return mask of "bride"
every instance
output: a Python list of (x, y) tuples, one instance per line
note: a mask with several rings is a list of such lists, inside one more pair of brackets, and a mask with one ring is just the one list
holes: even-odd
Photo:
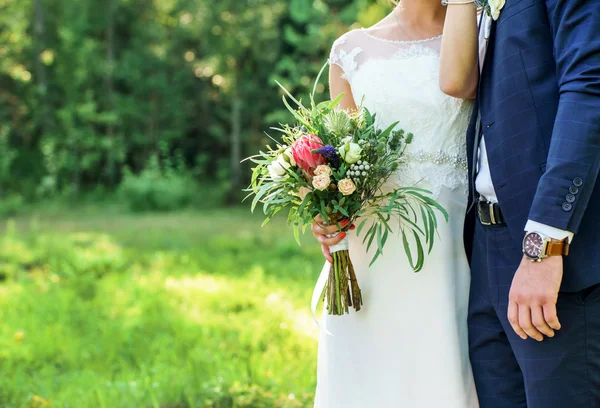
[[(352, 227), (349, 232), (350, 252), (363, 293), (364, 308), (359, 312), (343, 316), (324, 316), (319, 346), (315, 408), (471, 408), (479, 406), (468, 355), (467, 318), (470, 273), (463, 243), (463, 226), (467, 201), (467, 167), (466, 134), (472, 111), (472, 101), (449, 97), (439, 90), (446, 74), (439, 63), (452, 58), (442, 43), (446, 8), (437, 0), (403, 0), (392, 13), (371, 28), (349, 31), (334, 43), (330, 58), (330, 86), (332, 99), (344, 92), (341, 108), (351, 110), (361, 104), (377, 115), (378, 127), (385, 128), (399, 120), (399, 127), (415, 134), (414, 140), (407, 150), (407, 164), (391, 180), (391, 187), (416, 185), (428, 189), (450, 214), (448, 224), (440, 224), (438, 238), (420, 273), (413, 273), (404, 253), (401, 237), (390, 233), (384, 254), (369, 268), (371, 255)], [(322, 245), (324, 256), (331, 261), (329, 246), (338, 243), (346, 234), (328, 238), (335, 230), (316, 218), (312, 232)]]

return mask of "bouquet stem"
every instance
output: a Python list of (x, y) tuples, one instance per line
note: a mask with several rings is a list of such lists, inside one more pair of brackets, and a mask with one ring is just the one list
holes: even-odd
[(333, 260), (333, 264), (331, 264), (326, 289), (326, 298), (328, 313), (331, 315), (341, 315), (349, 313), (349, 308), (353, 307), (355, 311), (359, 311), (363, 303), (361, 293), (356, 276), (349, 254), (347, 238), (341, 243), (331, 248)]

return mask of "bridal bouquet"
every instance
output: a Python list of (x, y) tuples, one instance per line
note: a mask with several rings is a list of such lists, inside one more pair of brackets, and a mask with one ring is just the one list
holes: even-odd
[[(375, 116), (363, 107), (352, 113), (336, 109), (343, 95), (334, 100), (315, 104), (313, 90), (310, 107), (306, 107), (279, 84), (285, 93), (283, 101), (298, 123), (273, 128), (281, 133), (281, 142), (274, 139), (275, 145), (248, 158), (257, 165), (253, 169), (249, 196), (253, 195), (252, 210), (261, 202), (266, 216), (263, 226), (281, 210), (288, 210), (288, 223), (292, 226), (298, 243), (300, 228), (304, 232), (318, 214), (330, 225), (336, 224), (341, 231), (346, 231), (349, 226), (360, 220), (357, 230), (358, 235), (365, 231), (363, 240), (369, 250), (374, 243), (376, 247), (371, 264), (382, 254), (388, 236), (392, 231), (390, 224), (394, 221), (398, 223), (408, 261), (415, 272), (421, 270), (426, 252), (431, 252), (437, 226), (436, 211), (448, 218), (446, 211), (429, 196), (431, 192), (412, 186), (406, 186), (383, 192), (382, 187), (393, 173), (399, 170), (406, 146), (411, 143), (413, 135), (402, 130), (395, 130), (397, 122), (382, 131), (375, 126)], [(341, 315), (348, 312), (350, 307), (360, 311), (363, 301), (348, 249), (348, 237), (331, 249), (333, 260), (325, 287), (328, 314)], [(285, 95), (298, 106), (295, 110), (291, 107)]]

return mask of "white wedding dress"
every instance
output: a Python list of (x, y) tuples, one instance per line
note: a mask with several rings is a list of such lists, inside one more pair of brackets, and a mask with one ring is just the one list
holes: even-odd
[(378, 126), (382, 129), (399, 120), (399, 127), (415, 134), (414, 141), (407, 150), (408, 163), (391, 179), (389, 187), (417, 185), (429, 189), (450, 214), (447, 225), (439, 216), (439, 237), (421, 272), (414, 274), (406, 258), (401, 237), (396, 234), (389, 237), (383, 253), (373, 266), (369, 267), (372, 256), (354, 232), (350, 234), (350, 252), (364, 299), (363, 310), (343, 316), (328, 316), (325, 311), (321, 326), (315, 408), (468, 408), (479, 407), (468, 354), (467, 317), (470, 273), (463, 245), (463, 224), (467, 201), (466, 131), (472, 111), (472, 103), (447, 96), (439, 90), (439, 53), (441, 37), (415, 42), (391, 41), (375, 37), (367, 30), (354, 30), (337, 39), (333, 47), (329, 63), (341, 66), (351, 87), (354, 100), (376, 114)]

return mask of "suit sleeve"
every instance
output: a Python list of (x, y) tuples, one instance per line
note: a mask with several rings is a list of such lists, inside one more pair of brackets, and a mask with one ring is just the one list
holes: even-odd
[(548, 155), (546, 171), (540, 180), (529, 216), (530, 220), (563, 230), (577, 233), (583, 218), (598, 177), (600, 162), (600, 0), (545, 0), (549, 20), (554, 40), (554, 49), (560, 92), (559, 104)]

